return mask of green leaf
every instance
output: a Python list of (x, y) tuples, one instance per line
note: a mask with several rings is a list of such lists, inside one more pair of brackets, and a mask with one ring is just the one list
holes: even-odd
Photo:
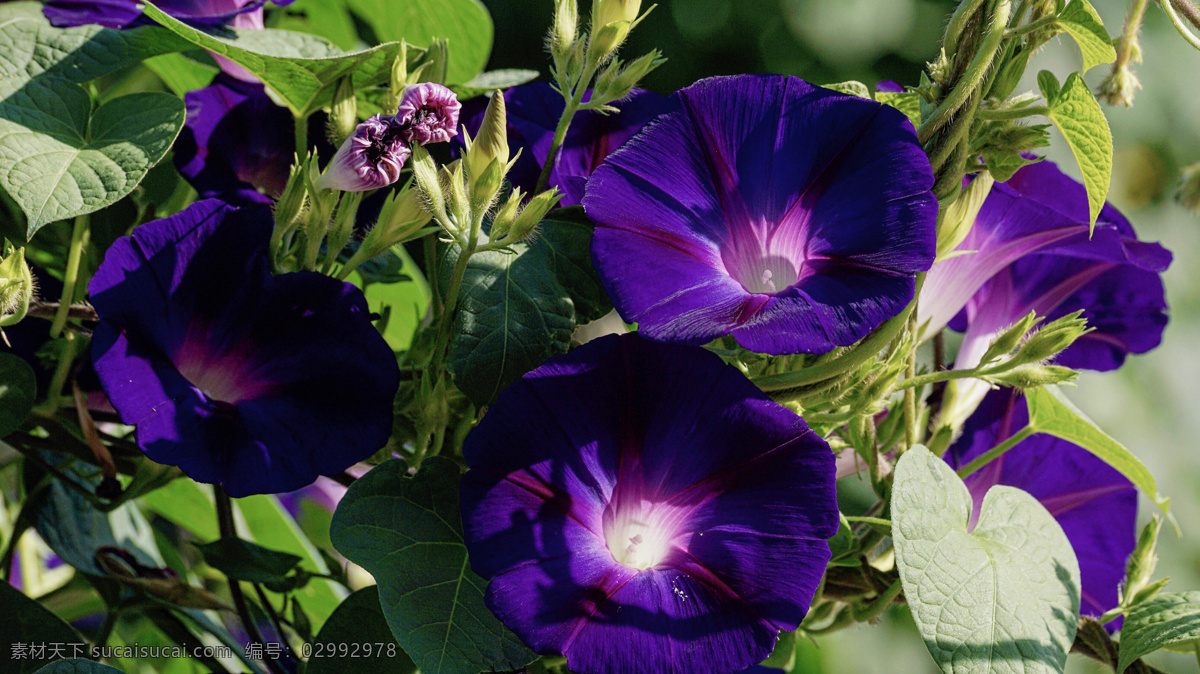
[(199, 62), (180, 53), (172, 53), (158, 56), (145, 60), (142, 64), (156, 74), (172, 92), (181, 97), (190, 92), (208, 86), (219, 71), (216, 67)]
[(31, 367), (21, 358), (10, 353), (0, 353), (0, 437), (6, 436), (19, 428), (31, 410), (36, 399), (36, 376)]
[(1079, 73), (1071, 73), (1058, 95), (1050, 103), (1048, 116), (1058, 127), (1071, 149), (1079, 165), (1088, 196), (1090, 224), (1093, 229), (1097, 218), (1106, 201), (1111, 179), (1113, 155), (1113, 143), (1109, 126), (1101, 108)]
[(1121, 631), (1118, 672), (1122, 672), (1137, 659), (1168, 646), (1200, 639), (1200, 590), (1180, 593), (1163, 593), (1134, 607), (1126, 617)]
[(453, 461), (440, 457), (425, 459), (415, 477), (407, 477), (407, 463), (396, 458), (382, 463), (352, 485), (336, 510), (330, 534), (336, 548), (347, 558), (368, 570), (377, 580), (382, 608), (393, 635), (424, 674), (474, 674), (483, 671), (518, 669), (536, 656), (502, 625), (484, 603), (485, 581), (470, 569), (463, 537), (459, 504), (459, 469)]
[(113, 667), (90, 660), (82, 659), (68, 659), (54, 662), (38, 670), (35, 674), (122, 674), (120, 670)]
[(1004, 182), (1010, 179), (1014, 173), (1024, 166), (1037, 163), (1043, 158), (1027, 159), (1018, 151), (1006, 149), (989, 147), (982, 150), (982, 156), (993, 179), (998, 182)]
[(206, 563), (225, 574), (228, 578), (255, 583), (267, 583), (280, 581), (295, 568), (301, 560), (299, 556), (272, 550), (241, 539), (231, 538), (223, 538), (210, 543), (196, 545)]
[(1116, 55), (1111, 38), (1104, 27), (1101, 19), (1088, 0), (1073, 0), (1059, 16), (1057, 22), (1075, 41), (1080, 49), (1083, 62), (1082, 72), (1086, 72), (1096, 65), (1114, 62)]
[(1040, 70), (1037, 76), (1038, 87), (1042, 94), (1048, 105), (1052, 105), (1059, 95), (1061, 90), (1061, 86), (1056, 76), (1050, 70)]
[[(46, 543), (64, 562), (81, 571), (95, 576), (108, 576), (95, 562), (95, 553), (102, 547), (119, 547), (131, 553), (139, 563), (152, 567), (166, 566), (157, 548), (152, 527), (133, 502), (126, 503), (109, 512), (102, 512), (80, 492), (65, 485), (62, 480), (54, 479), (36, 500), (31, 501), (29, 505), (32, 524)], [(45, 452), (40, 452), (42, 460), (70, 474), (81, 475), (82, 479), (71, 479), (75, 484), (92, 493), (100, 479), (99, 468), (78, 462)]]
[(1107, 463), (1131, 481), (1158, 505), (1164, 514), (1169, 514), (1169, 499), (1158, 493), (1155, 478), (1147, 468), (1132, 454), (1118, 442), (1105, 433), (1055, 387), (1044, 387), (1026, 391), (1030, 426), (1034, 431), (1049, 434), (1080, 446)]
[(14, 674), (23, 674), (36, 672), (46, 659), (15, 659), (13, 647), (17, 644), (48, 643), (65, 644), (66, 654), (72, 654), (70, 644), (87, 644), (73, 628), (40, 604), (4, 582), (0, 582), (0, 655), (8, 664), (4, 671)]
[(921, 120), (920, 97), (914, 92), (876, 92), (874, 100), (897, 109), (906, 115), (915, 127), (919, 127)]
[(780, 633), (770, 656), (760, 664), (764, 667), (779, 668), (786, 672), (791, 672), (796, 663), (797, 658), (796, 649), (797, 644), (795, 632), (784, 631)]
[(896, 464), (892, 503), (894, 541), (897, 565), (911, 613), (933, 658), (946, 674), (1017, 672), (1028, 674), (1062, 672), (1076, 632), (1080, 602), (1079, 569), (1072, 547), (1054, 517), (1032, 496), (1018, 489), (995, 485), (984, 497), (976, 525), (968, 532), (973, 499), (962, 481), (946, 463), (918, 444), (904, 454)]
[(592, 266), (590, 255), (591, 226), (577, 208), (556, 210), (541, 223), (532, 243), (514, 245), (515, 253), (487, 252), (472, 256), (465, 275), (448, 363), (457, 385), (477, 406), (493, 402), (502, 389), (552, 356), (565, 354), (576, 326), (601, 317), (612, 308)]
[(491, 53), (494, 29), (490, 15), (485, 7), (477, 0), (344, 0), (352, 13), (372, 28), (377, 38), (382, 41), (406, 41), (411, 45), (427, 48), (434, 38), (444, 38), (449, 41), (447, 79), (451, 83), (467, 82), (483, 70)]
[(307, 116), (331, 102), (335, 86), (344, 77), (350, 76), (356, 89), (386, 82), (390, 75), (391, 66), (399, 51), (399, 43), (389, 43), (347, 54), (328, 41), (315, 35), (279, 30), (219, 29), (219, 33), (211, 34), (195, 29), (169, 16), (148, 2), (143, 10), (146, 16), (193, 44), (226, 57), (242, 66), (263, 81), (296, 116)]
[(452, 87), (462, 101), (498, 89), (506, 89), (530, 82), (536, 79), (540, 75), (537, 71), (525, 69), (503, 69), (481, 73), (466, 83), (456, 85)]
[(867, 86), (861, 82), (854, 80), (843, 81), (843, 82), (832, 83), (821, 85), (825, 88), (845, 94), (863, 98), (871, 99), (872, 97)]
[(354, 17), (347, 11), (343, 0), (300, 0), (284, 7), (275, 7), (268, 17), (268, 27), (315, 34), (327, 39), (343, 49), (350, 50), (360, 48), (362, 41), (356, 29)]
[(312, 646), (313, 657), (308, 660), (305, 674), (343, 674), (346, 670), (343, 660), (335, 656), (339, 653), (339, 645), (346, 644), (352, 649), (359, 645), (361, 654), (370, 653), (370, 657), (358, 657), (353, 660), (355, 674), (415, 674), (417, 667), (396, 643), (382, 610), (377, 586), (371, 586), (353, 593), (339, 606), (313, 641)]
[(849, 522), (843, 514), (839, 513), (839, 528), (835, 535), (828, 540), (831, 553), (831, 559), (830, 564), (836, 566), (861, 566), (861, 559), (855, 555), (859, 552), (860, 543), (859, 539), (855, 537)]

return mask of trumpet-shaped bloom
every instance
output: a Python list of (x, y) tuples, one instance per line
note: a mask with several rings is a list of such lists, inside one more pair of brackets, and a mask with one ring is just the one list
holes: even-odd
[(194, 187), (202, 198), (217, 197), (234, 204), (270, 204), (283, 192), (295, 152), (294, 121), (290, 113), (270, 100), (261, 84), (248, 82), (220, 73), (211, 85), (185, 94), (187, 121), (175, 145), (174, 162), (181, 175)]
[(734, 672), (762, 661), (771, 651), (779, 630), (793, 630), (803, 619), (830, 555), (826, 540), (837, 530), (833, 456), (828, 446), (793, 413), (768, 399), (746, 378), (712, 354), (697, 348), (662, 344), (631, 334), (599, 338), (543, 365), (507, 389), (466, 441), (463, 453), (470, 467), (461, 485), (464, 531), (473, 570), (491, 580), (485, 598), (498, 617), (539, 654), (565, 654), (571, 670), (587, 674), (603, 672)]
[(447, 87), (434, 83), (423, 83), (405, 87), (394, 121), (404, 130), (404, 137), (408, 142), (421, 144), (447, 142), (456, 135), (461, 107), (456, 95)]
[[(587, 180), (612, 152), (619, 148), (652, 119), (674, 107), (671, 99), (646, 90), (634, 90), (628, 97), (612, 104), (619, 112), (607, 115), (593, 111), (584, 111), (576, 114), (549, 175), (548, 186), (558, 187), (564, 195), (560, 202), (562, 206), (579, 205), (582, 201)], [(507, 114), (507, 131), (511, 154), (521, 153), (507, 177), (510, 182), (528, 193), (534, 190), (549, 153), (556, 127), (565, 107), (564, 98), (547, 83), (535, 82), (511, 88), (504, 92)], [(482, 124), (487, 100), (481, 97), (467, 102), (464, 112), (465, 127), (474, 136)]]
[(936, 205), (931, 168), (906, 117), (896, 110), (865, 99), (825, 90), (790, 76), (745, 76), (708, 78), (674, 94), (679, 109), (662, 115), (599, 166), (588, 183), (584, 206), (596, 226), (592, 244), (593, 262), (613, 303), (626, 321), (639, 323), (639, 331), (657, 340), (697, 344), (731, 333), (744, 348), (771, 354), (818, 353), (854, 343), (912, 301), (916, 275), (934, 262)]
[[(218, 25), (231, 24), (241, 27), (262, 28), (262, 9), (268, 0), (158, 0), (155, 4), (164, 12), (184, 22), (201, 25)], [(53, 25), (63, 27), (97, 24), (114, 28), (123, 28), (137, 21), (142, 13), (137, 0), (49, 0), (45, 3), (44, 14)], [(289, 5), (295, 0), (272, 0), (276, 6)]]
[[(1133, 485), (1117, 471), (1081, 447), (1049, 435), (1037, 434), (1024, 440), (964, 480), (974, 500), (972, 527), (987, 489), (995, 485), (1013, 486), (1027, 491), (1041, 502), (1059, 523), (1075, 551), (1081, 571), (1081, 613), (1097, 617), (1118, 604), (1118, 588), (1124, 577), (1126, 563), (1136, 544), (1137, 493)], [(1020, 431), (1029, 422), (1025, 399), (1015, 388), (992, 391), (965, 424), (963, 435), (947, 452), (946, 459), (954, 468), (959, 468)]]
[(271, 276), (267, 249), (273, 225), (269, 209), (258, 207), (236, 209), (216, 200), (204, 200), (169, 218), (142, 225), (112, 245), (90, 284), (90, 297), (101, 320), (94, 334), (92, 353), (97, 376), (123, 421), (137, 427), (137, 443), (153, 461), (177, 466), (197, 481), (222, 484), (232, 496), (290, 491), (313, 482), (318, 475), (334, 475), (379, 450), (391, 433), (393, 398), (400, 382), (394, 355), (372, 324), (366, 300), (356, 287), (310, 271)]
[(1130, 222), (1110, 204), (1103, 209), (1090, 239), (1085, 187), (1059, 171), (1053, 163), (1043, 162), (1022, 168), (1008, 182), (994, 185), (960, 251), (975, 251), (937, 263), (927, 278), (918, 307), (919, 322), (929, 321), (928, 336), (946, 325), (966, 333), (956, 361), (957, 369), (975, 367), (997, 333), (1032, 311), (1051, 320), (1082, 309), (1092, 331), (1078, 340), (1057, 358), (1059, 365), (1107, 371), (1119, 367), (1128, 353), (1143, 353), (1157, 346), (1167, 321), (1163, 284), (1160, 275), (1171, 264), (1171, 253), (1158, 244), (1138, 241)]
[(403, 128), (393, 119), (376, 115), (358, 125), (355, 131), (341, 145), (326, 170), (317, 181), (318, 187), (350, 191), (364, 191), (388, 186), (396, 182), (411, 151), (405, 140)]

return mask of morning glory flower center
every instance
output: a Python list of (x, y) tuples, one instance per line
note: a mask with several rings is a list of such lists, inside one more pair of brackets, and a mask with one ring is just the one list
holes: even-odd
[(254, 377), (254, 368), (247, 355), (234, 351), (218, 354), (214, 354), (193, 339), (189, 339), (174, 357), (178, 372), (211, 401), (233, 404), (267, 395), (271, 392), (271, 383)]
[(662, 503), (637, 502), (632, 499), (616, 497), (604, 515), (604, 535), (607, 546), (615, 561), (632, 569), (643, 570), (657, 566), (665, 560), (672, 548), (672, 543), (679, 534), (690, 510)]
[(798, 281), (802, 264), (794, 261), (785, 255), (757, 252), (742, 255), (735, 249), (731, 254), (723, 256), (726, 268), (731, 277), (750, 293), (774, 293), (784, 290)]

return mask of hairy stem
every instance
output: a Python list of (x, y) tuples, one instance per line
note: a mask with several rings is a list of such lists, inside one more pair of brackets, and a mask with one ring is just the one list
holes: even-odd
[(964, 479), (1011, 449), (1025, 439), (1034, 434), (1033, 428), (1028, 426), (1023, 429), (1005, 441), (976, 458), (957, 471), (958, 476)]
[(89, 232), (89, 219), (87, 215), (79, 215), (74, 220), (71, 239), (63, 282), (63, 289), (59, 306), (52, 321), (49, 334), (50, 340), (58, 337), (65, 326), (74, 297), (83, 250), (87, 244)]

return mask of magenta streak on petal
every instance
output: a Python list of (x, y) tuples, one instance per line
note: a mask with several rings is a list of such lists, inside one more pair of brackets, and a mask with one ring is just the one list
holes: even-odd
[(1124, 490), (1134, 488), (1130, 483), (1118, 483), (1110, 485), (1039, 499), (1043, 506), (1055, 517), (1063, 513), (1085, 504), (1095, 499)]
[[(639, 572), (619, 564), (615, 564), (600, 582), (598, 589), (602, 590), (604, 594), (602, 599), (595, 602), (585, 610), (584, 614), (577, 619), (572, 627), (569, 634), (560, 648), (561, 653), (566, 655), (574, 641), (603, 605), (609, 601), (614, 595), (632, 579), (637, 576)], [(620, 578), (619, 582), (612, 583), (614, 578)], [(626, 577), (621, 578), (625, 571), (629, 573)], [(604, 587), (611, 584), (611, 587)]]
[(537, 477), (525, 471), (514, 471), (503, 476), (504, 480), (520, 488), (541, 499), (561, 512), (566, 516), (573, 520), (603, 543), (605, 539), (603, 533), (597, 531), (587, 523), (590, 518), (576, 510), (575, 501), (569, 493), (561, 492)]
[(740, 604), (760, 621), (777, 629), (783, 628), (765, 617), (761, 613), (752, 603), (747, 601), (704, 564), (689, 553), (685, 551), (686, 560), (671, 565), (676, 569), (687, 574), (719, 596), (724, 596)]

